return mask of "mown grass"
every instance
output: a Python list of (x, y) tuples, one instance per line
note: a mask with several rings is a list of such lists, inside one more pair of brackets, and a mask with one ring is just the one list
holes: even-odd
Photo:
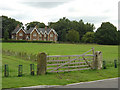
[[(13, 56), (9, 56), (3, 55), (2, 58), (2, 79), (2, 88), (13, 88), (30, 86), (41, 85), (65, 85), (67, 84), (81, 82), (90, 81), (102, 79), (118, 77), (118, 68), (114, 68), (114, 59), (117, 59), (118, 57), (118, 46), (106, 45), (101, 45), (83, 44), (51, 44), (25, 43), (2, 43), (2, 49), (15, 51), (18, 52), (24, 52), (36, 54), (39, 52), (45, 52), (50, 55), (76, 55), (81, 54), (87, 51), (93, 47), (95, 48), (95, 51), (102, 51), (103, 55), (103, 60), (106, 60), (107, 62), (107, 69), (97, 70), (91, 70), (75, 71), (67, 73), (49, 73), (45, 75), (37, 76), (36, 73), (36, 62), (29, 61), (25, 60), (19, 59)], [(8, 77), (4, 77), (4, 64), (8, 64), (9, 66), (10, 76)], [(18, 73), (18, 65), (19, 65), (22, 64), (23, 66), (23, 76), (21, 77), (17, 77)], [(31, 64), (34, 63), (35, 65), (35, 76), (31, 76), (30, 73), (30, 64)]]
[(15, 51), (18, 52), (27, 52), (29, 54), (38, 54), (38, 52), (44, 52), (48, 54), (49, 55), (78, 55), (83, 53), (89, 50), (93, 47), (95, 48), (95, 51), (102, 51), (103, 55), (103, 59), (105, 59), (109, 61), (114, 60), (112, 59), (117, 59), (118, 57), (118, 46), (116, 45), (105, 45), (89, 44), (57, 44), (51, 43), (53, 44), (41, 43), (2, 43), (2, 49)]
[[(67, 73), (68, 72), (64, 73), (47, 73), (46, 75), (42, 75), (38, 76), (36, 74), (36, 65), (35, 68), (35, 76), (31, 76), (30, 73), (30, 67), (29, 65), (34, 62), (22, 60), (14, 57), (12, 56), (7, 56), (3, 55), (3, 68), (2, 73), (3, 71), (2, 75), (3, 73), (2, 80), (2, 88), (14, 88), (30, 86), (41, 85), (65, 85), (67, 84), (81, 82), (90, 81), (102, 79), (118, 77), (118, 68), (114, 68), (113, 66), (111, 67), (107, 67), (107, 69), (97, 70), (91, 70), (75, 71), (71, 72)], [(9, 69), (10, 73), (9, 72), (9, 77), (4, 77), (4, 64), (8, 64), (9, 65)], [(17, 77), (18, 73), (17, 74), (18, 70), (18, 65), (21, 64), (23, 65), (23, 76), (21, 77)], [(35, 62), (34, 64), (36, 64)]]

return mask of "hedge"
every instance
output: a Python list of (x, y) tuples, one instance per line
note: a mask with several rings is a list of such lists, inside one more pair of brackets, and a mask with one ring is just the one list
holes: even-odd
[(33, 41), (21, 40), (2, 40), (2, 42), (3, 42), (16, 43), (56, 43), (53, 41)]

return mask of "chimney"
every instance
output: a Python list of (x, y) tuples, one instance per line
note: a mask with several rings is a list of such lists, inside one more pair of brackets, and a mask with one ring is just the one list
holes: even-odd
[(38, 26), (37, 25), (34, 27), (38, 29)]
[(18, 24), (16, 28), (19, 28), (19, 24)]
[(45, 26), (45, 30), (47, 30), (47, 26)]

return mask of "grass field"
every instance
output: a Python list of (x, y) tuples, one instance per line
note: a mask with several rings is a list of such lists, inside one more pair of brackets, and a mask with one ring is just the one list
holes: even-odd
[(39, 52), (44, 52), (48, 54), (49, 55), (78, 55), (83, 53), (89, 50), (93, 47), (95, 48), (95, 51), (102, 51), (103, 55), (103, 59), (106, 59), (110, 61), (110, 60), (117, 59), (118, 57), (118, 46), (116, 45), (103, 45), (87, 44), (47, 44), (43, 43), (45, 44), (39, 43), (2, 43), (2, 48), (6, 50), (10, 50), (18, 52), (26, 52), (30, 54), (30, 53), (35, 54), (37, 54)]
[[(72, 83), (76, 83), (81, 82), (90, 81), (103, 79), (110, 78), (118, 77), (118, 68), (111, 67), (107, 67), (107, 69), (99, 70), (91, 70), (75, 71), (67, 73), (49, 73), (45, 75), (37, 76), (36, 73), (36, 69), (37, 68), (35, 68), (35, 76), (31, 76), (30, 73), (30, 64), (34, 62), (29, 61), (22, 60), (14, 57), (12, 56), (7, 56), (3, 55), (3, 65), (8, 63), (10, 72), (9, 75), (11, 76), (7, 77), (4, 77), (4, 66), (3, 66), (3, 70), (2, 73), (3, 71), (2, 75), (3, 73), (2, 82), (2, 88), (13, 88), (29, 86), (40, 85), (64, 85)], [(23, 76), (21, 77), (17, 77), (18, 73), (17, 74), (18, 70), (18, 65), (21, 64), (23, 65)], [(35, 64), (35, 66), (36, 67), (36, 62)]]
[[(9, 56), (3, 55), (2, 58), (2, 67), (3, 67), (2, 71), (2, 75), (4, 75), (4, 64), (8, 64), (9, 65), (10, 75), (11, 76), (7, 77), (2, 76), (2, 88), (14, 88), (27, 86), (42, 85), (65, 85), (70, 83), (74, 83), (88, 81), (97, 80), (101, 79), (118, 77), (118, 67), (117, 69), (113, 67), (113, 60), (118, 58), (118, 46), (107, 45), (83, 44), (54, 44), (30, 43), (2, 43), (2, 49), (15, 51), (18, 52), (24, 52), (36, 54), (39, 52), (45, 52), (50, 55), (78, 55), (83, 53), (89, 50), (93, 47), (95, 48), (95, 51), (102, 51), (103, 55), (103, 59), (110, 63), (109, 64), (107, 68), (108, 69), (96, 70), (91, 70), (75, 71), (67, 73), (53, 73), (55, 74), (49, 73), (45, 75), (39, 76), (36, 75), (36, 63), (34, 62), (20, 59), (13, 56)], [(17, 77), (18, 73), (18, 65), (19, 65), (22, 64), (23, 66), (23, 76), (21, 77)], [(33, 63), (35, 64), (35, 76), (31, 76), (30, 73), (30, 64)], [(111, 62), (112, 64), (110, 64)]]

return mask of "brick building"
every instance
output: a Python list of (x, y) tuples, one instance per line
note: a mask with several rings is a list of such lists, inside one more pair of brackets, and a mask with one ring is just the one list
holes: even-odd
[(48, 41), (52, 41), (56, 42), (57, 40), (58, 35), (54, 29), (45, 27), (46, 28), (37, 28), (36, 25), (33, 29), (32, 26), (29, 30), (25, 30), (21, 27), (17, 26), (13, 32), (12, 33), (12, 39), (17, 40), (28, 40), (32, 41), (33, 40)]

